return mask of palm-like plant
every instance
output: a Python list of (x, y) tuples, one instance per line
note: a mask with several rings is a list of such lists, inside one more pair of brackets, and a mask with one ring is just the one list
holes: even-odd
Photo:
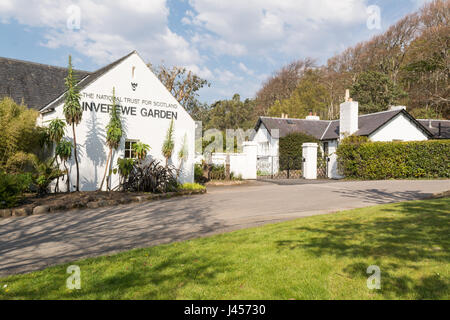
[(77, 174), (76, 191), (79, 191), (79, 166), (77, 154), (77, 146), (75, 126), (79, 124), (82, 119), (82, 115), (83, 111), (80, 104), (80, 94), (77, 85), (77, 80), (73, 70), (71, 56), (69, 55), (68, 75), (65, 80), (65, 84), (67, 89), (65, 96), (65, 102), (63, 111), (65, 116), (66, 121), (68, 125), (72, 126), (73, 136), (73, 148)]
[(135, 153), (137, 158), (140, 162), (145, 159), (148, 153), (151, 148), (149, 145), (142, 142), (135, 142), (132, 147)]
[[(48, 127), (47, 128), (47, 134), (48, 144), (50, 145), (54, 145), (52, 144), (58, 145), (65, 134), (66, 123), (63, 120), (59, 119), (55, 119), (51, 120)], [(54, 191), (55, 193), (58, 191), (59, 187), (59, 178), (58, 176), (56, 183)], [(52, 161), (56, 161), (56, 165), (59, 166), (57, 153), (55, 151), (55, 155)]]
[(187, 138), (187, 134), (185, 134), (183, 141), (182, 147), (178, 153), (179, 165), (179, 167), (177, 171), (177, 179), (178, 179), (183, 165), (186, 160), (188, 157), (188, 151)]
[(70, 141), (66, 140), (63, 140), (59, 142), (59, 143), (56, 147), (55, 151), (55, 155), (60, 158), (64, 166), (66, 175), (67, 177), (66, 181), (67, 187), (67, 192), (70, 192), (70, 181), (68, 167), (67, 169), (66, 162), (71, 158), (72, 154), (72, 151), (73, 145)]
[[(105, 179), (109, 168), (113, 150), (116, 150), (119, 146), (123, 133), (119, 110), (118, 110), (116, 105), (115, 88), (113, 88), (113, 92), (112, 103), (113, 103), (110, 115), (110, 120), (106, 128), (107, 134), (106, 139), (106, 143), (109, 148), (109, 152), (106, 164), (105, 171), (99, 190), (102, 190)], [(107, 182), (107, 184), (107, 190), (109, 187)]]
[(173, 119), (172, 119), (167, 132), (165, 141), (164, 142), (162, 148), (162, 153), (166, 160), (166, 167), (168, 166), (168, 162), (172, 155), (174, 147), (174, 137), (173, 139), (174, 131), (174, 123)]

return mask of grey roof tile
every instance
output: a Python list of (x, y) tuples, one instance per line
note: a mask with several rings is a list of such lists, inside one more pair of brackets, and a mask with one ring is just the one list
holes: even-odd
[[(48, 65), (0, 57), (0, 98), (6, 97), (10, 97), (17, 103), (23, 103), (29, 107), (38, 110), (60, 96), (65, 90), (64, 80), (67, 75), (67, 69)], [(89, 72), (74, 70), (80, 80), (90, 74)]]

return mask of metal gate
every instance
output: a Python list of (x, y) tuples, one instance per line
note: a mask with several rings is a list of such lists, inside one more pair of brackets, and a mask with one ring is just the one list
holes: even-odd
[[(258, 156), (257, 161), (257, 175), (259, 180), (270, 179), (303, 179), (303, 158), (295, 156), (280, 157), (278, 156)], [(328, 158), (324, 158), (318, 157), (317, 162), (317, 179), (328, 179)]]

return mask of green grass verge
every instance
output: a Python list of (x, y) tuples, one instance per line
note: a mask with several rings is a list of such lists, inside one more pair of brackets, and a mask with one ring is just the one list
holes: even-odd
[[(81, 267), (82, 290), (71, 290), (66, 289), (66, 269), (70, 264), (50, 268), (29, 274), (11, 276), (0, 280), (0, 299), (449, 299), (450, 243), (449, 217), (450, 198), (399, 203), (372, 207), (307, 218), (178, 243), (130, 251), (111, 256), (81, 260), (73, 263)], [(369, 290), (366, 285), (367, 279), (366, 268), (371, 265), (378, 265), (381, 269), (381, 290)]]

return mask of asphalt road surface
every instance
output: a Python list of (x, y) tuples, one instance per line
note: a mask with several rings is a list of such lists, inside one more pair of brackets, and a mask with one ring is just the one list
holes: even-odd
[(41, 269), (48, 266), (77, 260), (81, 258), (104, 255), (131, 249), (184, 240), (270, 223), (343, 210), (428, 197), (434, 193), (450, 190), (450, 180), (426, 181), (422, 180), (353, 182), (319, 181), (312, 182), (290, 180), (292, 181), (252, 182), (246, 185), (229, 187), (211, 187), (206, 195), (201, 195), (98, 209), (90, 209), (36, 216), (0, 219), (0, 276), (17, 273), (23, 273)]

